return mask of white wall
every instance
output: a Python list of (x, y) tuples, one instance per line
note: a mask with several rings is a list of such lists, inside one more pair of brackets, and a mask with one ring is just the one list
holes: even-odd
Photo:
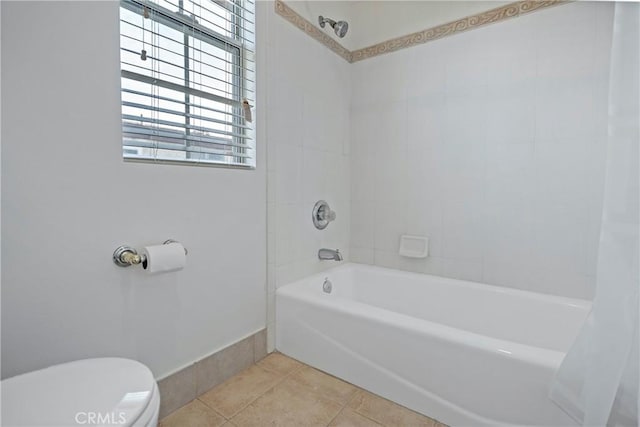
[[(266, 92), (267, 113), (268, 155), (268, 251), (269, 331), (274, 332), (274, 318), (275, 290), (280, 285), (336, 265), (335, 261), (319, 261), (316, 254), (321, 247), (340, 248), (346, 261), (349, 253), (350, 199), (349, 149), (350, 65), (338, 56), (275, 13), (272, 2), (266, 3), (268, 15), (268, 39), (266, 66), (268, 78)], [(322, 231), (315, 229), (311, 220), (312, 207), (320, 199), (326, 200), (337, 214), (337, 219)], [(273, 346), (273, 334), (269, 333), (269, 342)]]
[[(158, 378), (265, 327), (266, 244), (266, 174), (264, 141), (258, 141), (258, 168), (254, 171), (128, 163), (122, 162), (119, 81), (119, 31), (118, 2), (2, 2), (2, 355), (2, 377), (6, 377), (59, 362), (94, 356), (129, 356), (148, 364)], [(161, 242), (168, 238), (180, 239), (190, 251), (185, 270), (153, 277), (145, 276), (138, 267), (118, 268), (111, 261), (112, 250), (124, 243), (139, 246)]]
[[(584, 2), (558, 6), (518, 18), (354, 64), (353, 69), (351, 173), (352, 177), (351, 260), (361, 262), (576, 297), (592, 297), (601, 213), (606, 136), (608, 67), (613, 3)], [(426, 260), (405, 259), (397, 255), (400, 234), (427, 235), (430, 239), (431, 256)]]

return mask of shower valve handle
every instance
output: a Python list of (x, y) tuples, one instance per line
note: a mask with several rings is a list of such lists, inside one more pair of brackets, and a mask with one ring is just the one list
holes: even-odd
[(336, 213), (333, 211), (327, 206), (324, 206), (319, 209), (318, 213), (318, 217), (323, 220), (330, 222), (335, 220), (336, 218)]
[(329, 205), (326, 201), (320, 200), (315, 205), (312, 212), (312, 221), (316, 228), (321, 230), (327, 227), (328, 224), (336, 219), (336, 213), (330, 209)]

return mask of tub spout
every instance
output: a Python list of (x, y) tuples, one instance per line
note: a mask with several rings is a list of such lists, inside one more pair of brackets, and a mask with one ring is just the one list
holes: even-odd
[(340, 254), (339, 249), (334, 249), (336, 250), (323, 248), (318, 251), (318, 258), (321, 260), (329, 260), (342, 261), (343, 259), (342, 255)]

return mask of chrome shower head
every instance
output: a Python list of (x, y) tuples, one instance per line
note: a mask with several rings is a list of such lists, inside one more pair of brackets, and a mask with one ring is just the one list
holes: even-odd
[(324, 18), (323, 16), (319, 16), (319, 24), (321, 28), (324, 28), (327, 22), (333, 28), (335, 33), (338, 37), (343, 38), (346, 34), (348, 30), (348, 23), (345, 21), (339, 21), (337, 22), (329, 18)]
[(348, 23), (345, 21), (338, 21), (333, 27), (335, 32), (338, 37), (343, 38), (346, 34), (348, 30)]

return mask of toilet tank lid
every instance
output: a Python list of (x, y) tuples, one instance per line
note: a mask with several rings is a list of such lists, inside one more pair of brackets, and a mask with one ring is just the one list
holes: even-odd
[(53, 366), (13, 377), (1, 382), (2, 418), (2, 425), (21, 426), (46, 425), (51, 426), (95, 425), (129, 427), (138, 419), (148, 405), (155, 390), (155, 381), (150, 370), (140, 362), (122, 358), (97, 358), (76, 361)]

